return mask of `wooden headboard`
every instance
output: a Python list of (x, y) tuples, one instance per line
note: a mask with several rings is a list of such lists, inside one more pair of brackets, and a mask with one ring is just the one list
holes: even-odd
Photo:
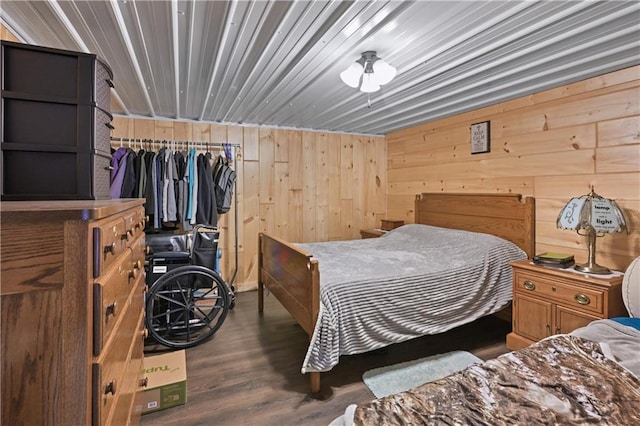
[(529, 258), (533, 257), (535, 250), (535, 201), (533, 197), (524, 198), (519, 194), (485, 194), (463, 193), (423, 193), (416, 196), (415, 205), (415, 223), (492, 234), (511, 241), (517, 245), (526, 252)]

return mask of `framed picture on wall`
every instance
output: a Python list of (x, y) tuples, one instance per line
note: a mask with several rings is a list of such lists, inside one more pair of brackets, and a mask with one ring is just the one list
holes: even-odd
[(471, 125), (471, 154), (475, 154), (484, 153), (490, 152), (490, 121), (483, 121), (485, 122), (476, 123)]

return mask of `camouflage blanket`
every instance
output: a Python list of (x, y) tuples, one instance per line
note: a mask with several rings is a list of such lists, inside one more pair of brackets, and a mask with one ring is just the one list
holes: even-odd
[(358, 425), (444, 424), (449, 425), (512, 425), (561, 424), (640, 425), (640, 380), (621, 365), (607, 358), (598, 343), (571, 335), (558, 335), (539, 342), (527, 348), (506, 354), (481, 364), (475, 364), (460, 372), (439, 380), (419, 386), (408, 391), (392, 395), (355, 407), (353, 422)]

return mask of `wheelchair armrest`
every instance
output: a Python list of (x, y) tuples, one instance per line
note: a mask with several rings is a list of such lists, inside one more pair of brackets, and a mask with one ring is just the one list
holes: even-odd
[(149, 259), (155, 258), (174, 259), (188, 259), (190, 258), (190, 254), (189, 252), (179, 251), (162, 251), (164, 252), (153, 253), (153, 254), (149, 256)]

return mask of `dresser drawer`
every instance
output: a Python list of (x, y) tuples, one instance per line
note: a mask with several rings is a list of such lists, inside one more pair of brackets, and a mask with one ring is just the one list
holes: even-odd
[(144, 267), (146, 248), (145, 236), (146, 235), (142, 234), (130, 244), (130, 249), (132, 253), (132, 260), (134, 269), (138, 270), (138, 275), (144, 271)]
[(128, 301), (138, 296), (132, 293), (143, 279), (140, 260), (133, 262), (133, 253), (130, 248), (117, 259), (116, 264), (94, 282), (93, 287), (93, 356), (98, 356), (111, 335), (118, 321), (126, 312), (127, 306), (135, 301)]
[(115, 260), (118, 256), (126, 250), (128, 246), (126, 238), (127, 235), (124, 221), (122, 216), (118, 216), (108, 221), (102, 222), (98, 222), (96, 227), (93, 228), (93, 278), (99, 277)]
[(109, 419), (110, 424), (117, 425), (138, 424), (140, 419), (141, 410), (135, 407), (137, 393), (141, 393), (144, 389), (142, 385), (143, 371), (143, 333), (144, 323), (142, 315), (141, 317), (137, 336), (132, 342), (130, 350), (131, 355), (123, 377), (123, 382), (120, 393), (115, 403), (113, 411), (113, 417)]
[(557, 277), (541, 276), (534, 273), (521, 272), (517, 272), (515, 282), (515, 291), (521, 294), (538, 295), (546, 299), (551, 299), (561, 303), (565, 306), (588, 311), (595, 313), (603, 314), (604, 310), (604, 291), (582, 287), (574, 285), (569, 282)]
[(101, 425), (108, 424), (108, 419), (113, 416), (112, 412), (116, 406), (115, 402), (128, 389), (126, 384), (128, 380), (125, 375), (131, 359), (130, 349), (133, 343), (140, 345), (142, 321), (144, 311), (141, 309), (143, 292), (137, 290), (131, 300), (131, 306), (127, 306), (129, 312), (123, 312), (123, 319), (117, 323), (117, 327), (114, 331), (103, 352), (92, 365), (92, 421), (94, 425)]
[(129, 212), (124, 215), (125, 228), (126, 232), (125, 238), (127, 242), (131, 242), (143, 234), (145, 223), (144, 208), (140, 208)]

